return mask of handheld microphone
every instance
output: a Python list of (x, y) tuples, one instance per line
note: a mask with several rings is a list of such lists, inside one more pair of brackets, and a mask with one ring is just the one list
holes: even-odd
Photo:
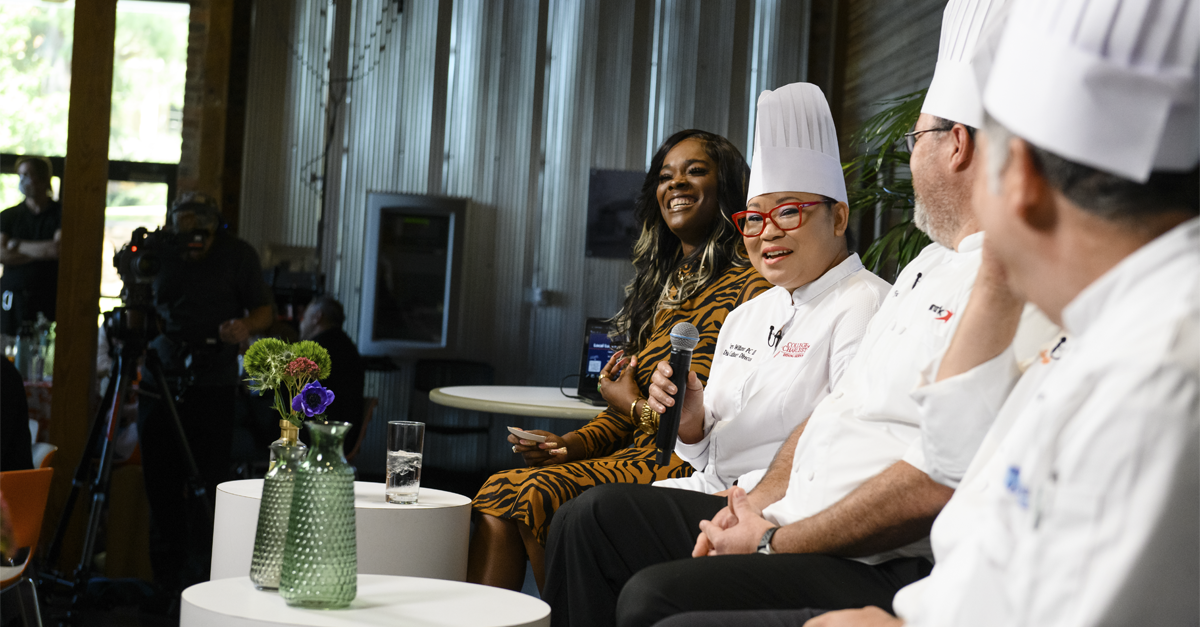
[(672, 348), (668, 362), (672, 369), (671, 383), (676, 387), (676, 392), (672, 397), (674, 402), (660, 418), (660, 423), (656, 438), (657, 454), (656, 460), (658, 467), (666, 466), (675, 447), (678, 431), (680, 412), (684, 404), (692, 353), (699, 340), (699, 333), (695, 326), (685, 321), (674, 326), (669, 334)]

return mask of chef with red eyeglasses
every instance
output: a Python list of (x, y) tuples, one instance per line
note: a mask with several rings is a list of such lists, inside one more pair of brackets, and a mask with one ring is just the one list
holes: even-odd
[[(720, 331), (707, 389), (692, 374), (682, 410), (676, 452), (698, 470), (691, 477), (661, 481), (657, 485), (717, 494), (737, 483), (748, 489), (762, 473), (779, 447), (835, 385), (858, 348), (869, 323), (891, 286), (865, 268), (857, 254), (849, 253), (846, 240), (848, 217), (847, 193), (839, 158), (836, 132), (827, 101), (818, 86), (798, 82), (763, 94), (758, 103), (759, 128), (775, 128), (797, 139), (795, 147), (756, 143), (747, 209), (732, 216), (753, 266), (775, 287), (731, 312)], [(670, 366), (664, 361), (657, 366), (650, 390), (650, 407), (661, 414), (671, 402)]]

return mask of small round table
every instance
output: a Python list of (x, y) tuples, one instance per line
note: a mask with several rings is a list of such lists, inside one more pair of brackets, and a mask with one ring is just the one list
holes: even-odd
[(596, 417), (604, 408), (564, 396), (558, 387), (509, 386), (489, 386), (459, 386), (438, 388), (431, 391), (429, 395), (430, 401), (441, 405), (475, 411), (547, 418), (590, 420)]
[[(385, 500), (383, 483), (355, 482), (355, 496), (358, 573), (363, 574), (401, 575), (463, 581), (466, 576), (470, 518), (470, 498), (453, 493), (425, 488), (420, 489), (418, 503), (413, 505), (388, 504)], [(218, 485), (214, 520), (212, 562), (210, 578), (215, 580), (249, 575), (263, 484), (262, 478), (227, 482)]]
[(356, 598), (348, 608), (335, 610), (315, 610), (290, 607), (276, 592), (257, 591), (247, 576), (210, 581), (189, 587), (181, 596), (180, 627), (276, 627), (283, 625), (314, 627), (346, 627), (368, 625), (402, 625), (408, 627), (529, 627), (549, 625), (550, 607), (539, 599), (515, 592), (479, 585), (424, 578), (359, 574)]

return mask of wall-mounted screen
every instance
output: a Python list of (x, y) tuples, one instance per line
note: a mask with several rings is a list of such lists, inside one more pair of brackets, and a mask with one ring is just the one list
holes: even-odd
[(366, 257), (364, 261), (363, 294), (358, 347), (363, 354), (399, 356), (410, 353), (449, 348), (453, 347), (457, 304), (457, 284), (462, 264), (461, 253), (466, 201), (461, 199), (397, 194), (369, 193), (368, 197)]
[(646, 175), (643, 171), (593, 170), (590, 174), (587, 216), (586, 253), (587, 257), (626, 259), (631, 257), (633, 245), (639, 234), (640, 228), (635, 215), (636, 200)]

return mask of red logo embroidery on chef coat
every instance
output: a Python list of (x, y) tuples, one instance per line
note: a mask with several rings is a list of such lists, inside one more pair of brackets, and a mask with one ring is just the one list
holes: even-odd
[(931, 304), (929, 310), (939, 315), (940, 316), (934, 319), (938, 321), (948, 322), (953, 314), (953, 312), (937, 305)]
[(803, 357), (810, 346), (808, 343), (788, 342), (782, 346), (780, 350), (776, 354), (776, 356), (790, 357), (795, 358)]

